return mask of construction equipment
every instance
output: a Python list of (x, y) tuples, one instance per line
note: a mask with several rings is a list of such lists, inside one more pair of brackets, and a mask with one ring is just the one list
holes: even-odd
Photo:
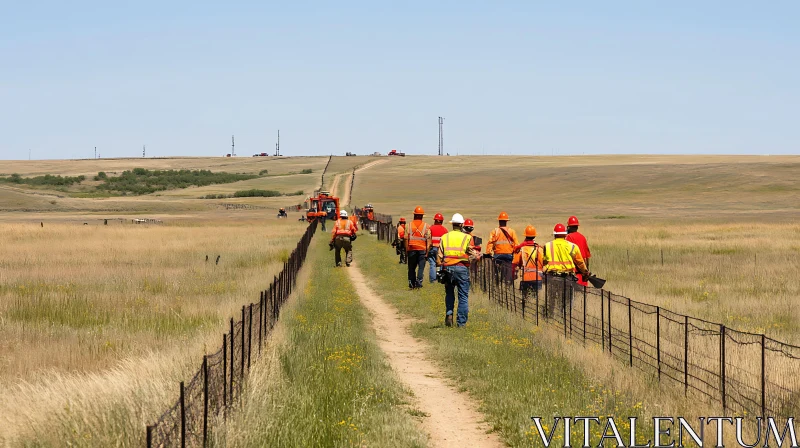
[(326, 191), (320, 191), (317, 195), (306, 199), (307, 209), (306, 217), (308, 222), (311, 222), (324, 216), (331, 217), (336, 220), (340, 213), (339, 202), (339, 198), (330, 195), (330, 193)]
[(398, 152), (396, 149), (392, 149), (388, 154), (390, 156), (399, 156), (404, 157), (405, 155), (406, 154), (402, 152)]

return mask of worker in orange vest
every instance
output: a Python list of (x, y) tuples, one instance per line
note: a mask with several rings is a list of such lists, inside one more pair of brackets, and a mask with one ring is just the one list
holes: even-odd
[[(586, 237), (579, 232), (578, 233), (579, 222), (577, 216), (570, 216), (568, 219), (566, 240), (573, 243), (578, 246), (582, 257), (588, 269), (589, 266), (589, 259), (591, 255)], [(578, 283), (587, 287), (588, 283), (582, 274), (578, 273)]]
[(517, 272), (521, 274), (520, 288), (522, 293), (523, 299), (529, 297), (531, 293), (536, 294), (541, 290), (543, 275), (543, 249), (534, 241), (538, 233), (533, 225), (528, 225), (525, 229), (525, 241), (516, 248), (513, 261), (513, 264)]
[(341, 267), (341, 250), (344, 249), (346, 254), (345, 264), (348, 268), (351, 264), (353, 259), (352, 250), (352, 242), (356, 237), (356, 228), (352, 221), (348, 220), (348, 213), (344, 210), (340, 210), (340, 219), (336, 221), (332, 233), (330, 244), (331, 249), (335, 248), (335, 267)]
[(348, 219), (352, 222), (355, 228), (356, 232), (359, 230), (358, 223), (358, 216), (355, 214), (351, 214)]
[(399, 264), (407, 263), (406, 258), (406, 252), (403, 243), (405, 239), (405, 233), (406, 219), (403, 217), (401, 217), (398, 223), (396, 230), (395, 238), (392, 244), (400, 258), (399, 260)]
[(422, 288), (423, 284), (425, 265), (428, 253), (431, 247), (432, 239), (430, 229), (427, 224), (422, 220), (424, 216), (424, 210), (421, 206), (417, 206), (414, 210), (414, 217), (411, 223), (407, 227), (405, 234), (405, 248), (407, 253), (408, 271), (408, 280), (410, 289), (417, 289)]
[(487, 244), (486, 253), (491, 255), (500, 269), (501, 269), (506, 280), (511, 280), (513, 277), (513, 270), (512, 263), (514, 250), (518, 244), (518, 240), (515, 231), (507, 226), (509, 219), (507, 212), (501, 212), (498, 217), (499, 226), (492, 231)]
[(442, 225), (444, 218), (442, 214), (438, 213), (434, 215), (434, 225), (430, 226), (431, 240), (431, 246), (428, 252), (427, 260), (429, 265), (429, 280), (431, 284), (437, 281), (436, 264), (436, 259), (442, 236), (448, 232), (447, 228)]

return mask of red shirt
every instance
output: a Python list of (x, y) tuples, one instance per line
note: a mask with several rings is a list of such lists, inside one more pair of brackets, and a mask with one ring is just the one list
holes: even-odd
[(567, 235), (565, 239), (570, 242), (576, 244), (580, 250), (582, 256), (585, 260), (591, 257), (590, 251), (588, 245), (586, 238), (580, 233), (576, 231)]
[(432, 247), (439, 247), (440, 241), (442, 236), (448, 232), (447, 228), (442, 225), (435, 225), (430, 226), (430, 231), (432, 239)]

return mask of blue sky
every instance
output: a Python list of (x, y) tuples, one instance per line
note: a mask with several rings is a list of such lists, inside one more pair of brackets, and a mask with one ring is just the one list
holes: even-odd
[(230, 136), (235, 133), (239, 155), (274, 150), (276, 130), (281, 129), (281, 149), (285, 155), (364, 153), (395, 148), (414, 154), (435, 154), (438, 146), (438, 116), (445, 116), (445, 150), (452, 154), (563, 154), (646, 153), (800, 154), (800, 1), (549, 2), (302, 2), (210, 2), (200, 1), (74, 2), (34, 1), (0, 3), (0, 159), (41, 158), (91, 158), (96, 145), (102, 157), (140, 156), (143, 143), (151, 156), (188, 155), (218, 156), (230, 151)]

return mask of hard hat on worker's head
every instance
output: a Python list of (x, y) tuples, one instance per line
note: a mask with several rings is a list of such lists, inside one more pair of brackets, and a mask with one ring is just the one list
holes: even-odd
[(400, 223), (405, 223), (406, 221), (407, 220), (403, 217), (402, 216), (399, 220)]
[(451, 224), (461, 224), (463, 225), (465, 221), (463, 217), (460, 213), (455, 213), (450, 221)]
[(444, 218), (442, 214), (440, 213), (436, 213), (434, 217), (434, 221), (438, 221), (440, 222), (444, 221)]
[(579, 226), (579, 222), (577, 217), (575, 216), (571, 216), (568, 218), (568, 222), (567, 225), (570, 226)]
[(464, 226), (467, 227), (474, 227), (474, 223), (472, 219), (465, 219), (464, 222)]
[(499, 221), (508, 221), (509, 219), (509, 217), (507, 213), (505, 212), (501, 212), (498, 218)]
[(536, 228), (532, 225), (528, 225), (525, 229), (525, 237), (536, 237), (537, 233)]
[(424, 210), (421, 206), (417, 206), (416, 208), (415, 206), (414, 213), (416, 215), (424, 215)]
[(348, 216), (348, 215), (347, 211), (343, 210), (341, 210), (340, 213), (340, 217), (345, 218), (349, 217)]
[(566, 235), (567, 233), (566, 229), (564, 225), (560, 223), (559, 223), (555, 225), (553, 233), (555, 235)]

